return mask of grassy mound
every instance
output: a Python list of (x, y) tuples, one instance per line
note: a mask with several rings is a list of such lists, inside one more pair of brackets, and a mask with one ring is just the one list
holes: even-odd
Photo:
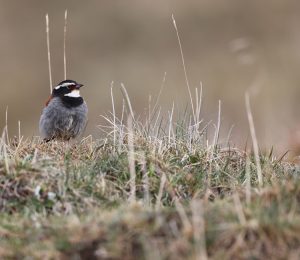
[[(70, 259), (207, 259), (268, 259), (297, 259), (300, 255), (300, 167), (276, 158), (272, 154), (260, 155), (257, 162), (254, 155), (220, 143), (218, 126), (212, 142), (207, 142), (206, 128), (196, 115), (193, 120), (187, 117), (173, 124), (173, 110), (166, 120), (161, 119), (157, 110), (143, 123), (135, 118), (129, 105), (128, 120), (119, 119), (113, 114), (104, 118), (110, 123), (100, 128), (106, 132), (106, 138), (95, 140), (89, 137), (75, 144), (56, 142), (43, 143), (40, 139), (24, 140), (17, 138), (8, 141), (5, 131), (0, 141), (0, 259), (6, 259)], [(258, 180), (262, 174), (262, 183)]]

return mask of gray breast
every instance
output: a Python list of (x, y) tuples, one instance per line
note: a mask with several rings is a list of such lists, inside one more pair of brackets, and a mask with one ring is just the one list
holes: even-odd
[(75, 138), (79, 135), (83, 133), (87, 122), (87, 116), (88, 110), (87, 106), (85, 102), (77, 107), (73, 107), (69, 108), (65, 106), (62, 102), (60, 98), (56, 97), (50, 101), (47, 107), (44, 108), (41, 116), (39, 126), (42, 137), (46, 139), (58, 138), (59, 139), (69, 140), (71, 138)]

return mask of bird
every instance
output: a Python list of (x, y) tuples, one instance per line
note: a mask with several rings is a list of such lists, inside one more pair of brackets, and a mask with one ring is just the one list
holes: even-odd
[(65, 80), (62, 81), (54, 87), (50, 96), (46, 103), (45, 107), (43, 108), (39, 123), (39, 127), (40, 133), (44, 141), (48, 142), (55, 139), (57, 140), (68, 141), (77, 137), (81, 135), (85, 129), (87, 122), (88, 107), (85, 101), (80, 95), (80, 88), (84, 86), (73, 80)]

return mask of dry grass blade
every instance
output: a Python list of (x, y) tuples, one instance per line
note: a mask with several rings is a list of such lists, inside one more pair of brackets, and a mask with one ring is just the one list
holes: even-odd
[(174, 101), (173, 103), (171, 113), (169, 113), (169, 120), (168, 135), (168, 144), (170, 147), (171, 143), (171, 133), (173, 137), (174, 140), (173, 126), (173, 121), (174, 105)]
[(143, 175), (143, 180), (142, 180), (144, 192), (144, 202), (147, 207), (150, 207), (151, 203), (151, 201), (149, 189), (149, 171), (148, 173), (146, 163), (145, 154), (143, 151), (140, 156), (141, 161), (141, 165), (142, 169), (141, 168)]
[(52, 93), (52, 86), (53, 86), (52, 82), (52, 78), (51, 63), (50, 47), (50, 43), (49, 28), (49, 17), (47, 13), (46, 15), (46, 29), (47, 45), (48, 62), (49, 77), (50, 87), (50, 93)]
[(130, 195), (129, 200), (131, 203), (136, 201), (136, 177), (135, 164), (134, 145), (134, 135), (133, 130), (132, 119), (130, 115), (129, 114), (128, 121), (128, 159), (130, 175)]
[[(151, 112), (149, 108), (149, 112), (151, 116), (150, 117), (154, 116), (157, 109), (158, 105), (161, 95), (162, 92), (165, 85), (166, 80), (166, 76), (167, 74), (165, 71), (164, 75), (161, 85), (159, 92), (159, 94), (157, 96), (156, 101), (153, 107), (152, 111)], [(151, 118), (149, 121), (151, 122)]]
[(19, 119), (18, 121), (18, 140), (20, 143), (21, 139), (21, 123)]
[(115, 106), (114, 99), (113, 90), (113, 86), (114, 82), (112, 80), (111, 85), (111, 95), (112, 105), (113, 121), (113, 137), (114, 151), (115, 153), (116, 141), (116, 133), (117, 129), (116, 122), (116, 117)]
[(129, 111), (133, 121), (135, 121), (134, 113), (132, 107), (128, 93), (123, 83), (121, 83), (121, 89), (124, 97), (126, 101), (126, 103), (128, 107)]
[(247, 115), (248, 119), (249, 125), (252, 141), (255, 158), (256, 163), (257, 175), (260, 188), (261, 187), (263, 186), (263, 179), (261, 166), (260, 162), (259, 153), (258, 143), (255, 130), (253, 117), (252, 115), (250, 103), (249, 95), (247, 92), (245, 95), (245, 99)]
[(184, 72), (186, 84), (187, 86), (190, 99), (192, 110), (194, 122), (196, 122), (196, 117), (194, 108), (194, 104), (193, 100), (189, 83), (187, 73), (184, 57), (183, 52), (181, 41), (178, 30), (176, 23), (176, 21), (173, 14), (172, 15), (172, 19), (173, 23), (176, 33), (180, 50), (181, 58)]
[(214, 149), (215, 149), (218, 143), (220, 131), (221, 121), (221, 102), (219, 99), (218, 108), (218, 117), (216, 129), (214, 139), (213, 145)]
[(9, 174), (10, 172), (8, 158), (7, 149), (7, 145), (5, 141), (6, 136), (5, 136), (7, 132), (7, 126), (5, 126), (5, 127), (2, 134), (1, 142), (3, 154), (4, 161), (6, 173)]
[(196, 120), (195, 125), (197, 125), (196, 129), (198, 128), (200, 124), (199, 122), (201, 121), (200, 119), (202, 104), (202, 99), (203, 89), (202, 82), (200, 82), (200, 93), (198, 93), (198, 88), (195, 89), (196, 99), (196, 112), (195, 110), (196, 116)]
[(6, 141), (9, 146), (10, 141), (9, 141), (8, 126), (8, 105), (6, 108), (5, 119), (5, 125), (6, 123), (5, 127), (6, 139)]
[(64, 21), (65, 21), (64, 26), (64, 47), (63, 45), (64, 49), (64, 78), (66, 81), (67, 77), (67, 73), (66, 58), (66, 45), (67, 29), (67, 22), (68, 12), (69, 11), (65, 10)]

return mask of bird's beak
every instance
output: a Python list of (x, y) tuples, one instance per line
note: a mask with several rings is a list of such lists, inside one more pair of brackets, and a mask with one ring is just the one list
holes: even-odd
[(82, 86), (85, 86), (82, 84), (77, 84), (76, 87), (76, 89), (80, 89)]

